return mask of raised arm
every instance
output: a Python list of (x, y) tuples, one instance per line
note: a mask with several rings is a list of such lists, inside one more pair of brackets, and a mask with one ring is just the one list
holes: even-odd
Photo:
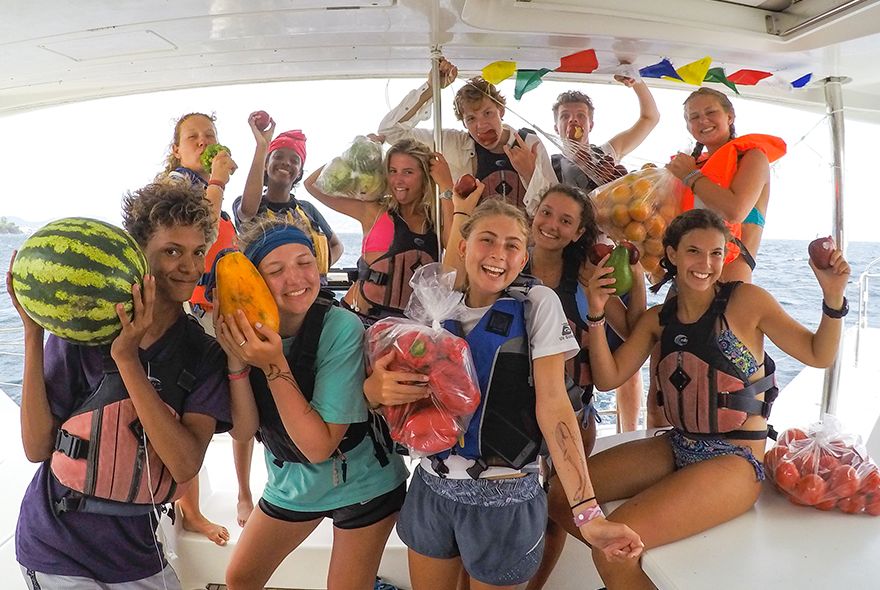
[(453, 191), (453, 212), (448, 235), (448, 240), (442, 262), (444, 266), (456, 271), (455, 289), (463, 290), (465, 284), (466, 274), (461, 248), (463, 239), (461, 232), (461, 228), (468, 219), (479, 202), (485, 186), (480, 180), (476, 180), (476, 188), (466, 199)]
[(247, 176), (238, 214), (239, 219), (243, 222), (249, 221), (257, 214), (262, 196), (265, 165), (268, 147), (273, 135), (275, 127), (275, 121), (270, 119), (270, 126), (264, 131), (260, 131), (256, 125), (257, 111), (249, 115), (248, 122), (255, 139), (255, 150), (252, 162)]
[[(394, 143), (411, 135), (416, 124), (425, 118), (417, 115), (432, 99), (433, 93), (431, 72), (428, 72), (428, 82), (407, 95), (400, 104), (389, 112), (380, 123), (377, 134), (384, 137), (389, 143)], [(441, 87), (445, 88), (454, 81), (457, 76), (457, 68), (444, 58), (440, 59)], [(414, 137), (420, 141), (430, 144), (431, 131), (423, 130), (425, 134)]]
[(639, 102), (639, 117), (633, 126), (612, 138), (609, 142), (617, 153), (618, 158), (622, 158), (637, 148), (657, 125), (660, 118), (660, 114), (652, 94), (648, 86), (643, 81), (636, 81), (632, 78), (620, 76), (614, 78), (633, 90)]

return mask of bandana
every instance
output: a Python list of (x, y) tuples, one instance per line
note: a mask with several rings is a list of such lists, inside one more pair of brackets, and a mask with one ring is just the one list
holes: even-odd
[(268, 147), (267, 155), (279, 148), (288, 148), (294, 150), (300, 158), (301, 162), (301, 167), (305, 165), (306, 155), (306, 137), (301, 130), (293, 130), (280, 133), (276, 138), (272, 140)]
[(313, 255), (316, 254), (312, 240), (301, 230), (292, 226), (285, 226), (268, 230), (261, 239), (255, 241), (244, 251), (244, 255), (256, 266), (272, 251), (278, 247), (287, 244), (301, 244), (309, 248)]

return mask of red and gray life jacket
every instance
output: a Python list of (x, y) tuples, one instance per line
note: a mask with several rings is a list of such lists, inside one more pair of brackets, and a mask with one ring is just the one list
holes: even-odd
[[(303, 324), (286, 357), (293, 376), (306, 401), (311, 402), (315, 387), (317, 352), (325, 317), (331, 307), (338, 304), (331, 292), (322, 290), (306, 314)], [(298, 448), (287, 432), (271, 393), (266, 377), (262, 371), (252, 369), (249, 378), (259, 413), (259, 429), (256, 436), (270, 451), (275, 458), (275, 464), (280, 467), (286, 462), (295, 463), (310, 463), (309, 459)], [(389, 463), (386, 447), (390, 447), (390, 438), (382, 420), (371, 413), (367, 421), (350, 424), (333, 456), (342, 459), (342, 478), (344, 482), (346, 472), (345, 453), (357, 447), (367, 435), (372, 441), (376, 458), (383, 467)]]
[[(778, 393), (775, 378), (775, 363), (765, 354), (765, 376), (750, 384), (747, 375), (723, 354), (718, 342), (718, 326), (726, 326), (725, 311), (731, 295), (740, 282), (720, 283), (720, 288), (710, 307), (697, 322), (690, 324), (681, 323), (677, 317), (677, 297), (669, 298), (662, 307), (659, 318), (662, 331), (660, 342), (660, 360), (655, 371), (659, 385), (658, 400), (670, 424), (687, 436), (695, 438), (719, 438), (759, 440), (767, 437), (769, 429), (757, 431), (739, 430), (749, 416), (758, 415), (767, 418)], [(760, 393), (765, 393), (763, 401), (756, 398)]]
[[(488, 198), (497, 198), (525, 212), (524, 200), (528, 188), (523, 185), (522, 181), (505, 152), (496, 153), (488, 150), (474, 140), (476, 160), (475, 176), (483, 182), (485, 186), (481, 201)], [(516, 133), (525, 141), (528, 134), (536, 134), (532, 129), (522, 128)]]
[[(542, 438), (535, 411), (536, 400), (526, 319), (528, 311), (527, 289), (512, 287), (494, 303), (465, 338), (471, 349), (481, 392), (480, 403), (469, 423), (466, 433), (455, 447), (432, 457), (432, 468), (441, 477), (449, 471), (442, 461), (452, 453), (475, 461), (467, 471), (474, 480), (489, 467), (497, 466), (520, 469), (535, 461), (541, 448)], [(448, 319), (442, 325), (452, 333), (461, 336), (463, 331), (460, 322)]]
[[(121, 516), (146, 515), (158, 505), (174, 501), (182, 496), (186, 486), (176, 482), (148, 440), (118, 370), (107, 349), (103, 353), (103, 376), (97, 387), (61, 426), (57, 433), (50, 464), (52, 473), (60, 483), (71, 490), (52, 506), (56, 514), (71, 511), (87, 512)], [(160, 394), (169, 411), (180, 419), (186, 398), (195, 387), (195, 372), (207, 337), (196, 321), (188, 318), (182, 335), (176, 342), (160, 353), (159, 358), (145, 363), (145, 371), (150, 382)]]
[(394, 236), (388, 251), (369, 265), (362, 256), (357, 263), (359, 287), (361, 296), (372, 306), (368, 314), (372, 317), (401, 316), (413, 290), (409, 283), (416, 269), (426, 264), (439, 261), (439, 248), (436, 235), (430, 228), (426, 234), (418, 234), (411, 231), (403, 218), (395, 212), (388, 211), (394, 225)]

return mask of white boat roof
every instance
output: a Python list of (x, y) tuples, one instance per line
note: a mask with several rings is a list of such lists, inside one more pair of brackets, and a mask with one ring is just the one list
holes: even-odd
[[(556, 68), (561, 57), (585, 49), (595, 49), (602, 74), (550, 74), (550, 78), (611, 80), (607, 68), (624, 61), (643, 68), (667, 57), (677, 68), (708, 55), (729, 74), (743, 68), (770, 72), (775, 75), (755, 86), (739, 86), (742, 95), (797, 105), (824, 108), (823, 77), (840, 76), (851, 79), (843, 93), (848, 117), (880, 122), (880, 0), (663, 0), (435, 0), (412, 0), (178, 0), (172, 2), (122, 0), (77, 2), (45, 0), (38, 2), (4, 2), (0, 24), (0, 115), (75, 101), (182, 88), (290, 80), (424, 76), (435, 43), (467, 75), (496, 60), (515, 60), (520, 68)], [(813, 83), (794, 91), (787, 83), (811, 72)], [(673, 82), (651, 81), (652, 85), (679, 85)]]

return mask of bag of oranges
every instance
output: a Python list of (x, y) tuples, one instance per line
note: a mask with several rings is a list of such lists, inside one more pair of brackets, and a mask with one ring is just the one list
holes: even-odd
[(597, 188), (589, 194), (595, 207), (598, 226), (615, 241), (625, 240), (634, 243), (641, 253), (641, 263), (647, 272), (654, 274), (658, 272), (660, 260), (663, 254), (662, 237), (669, 222), (680, 213), (680, 198), (684, 186), (668, 169), (651, 167), (636, 171)]

